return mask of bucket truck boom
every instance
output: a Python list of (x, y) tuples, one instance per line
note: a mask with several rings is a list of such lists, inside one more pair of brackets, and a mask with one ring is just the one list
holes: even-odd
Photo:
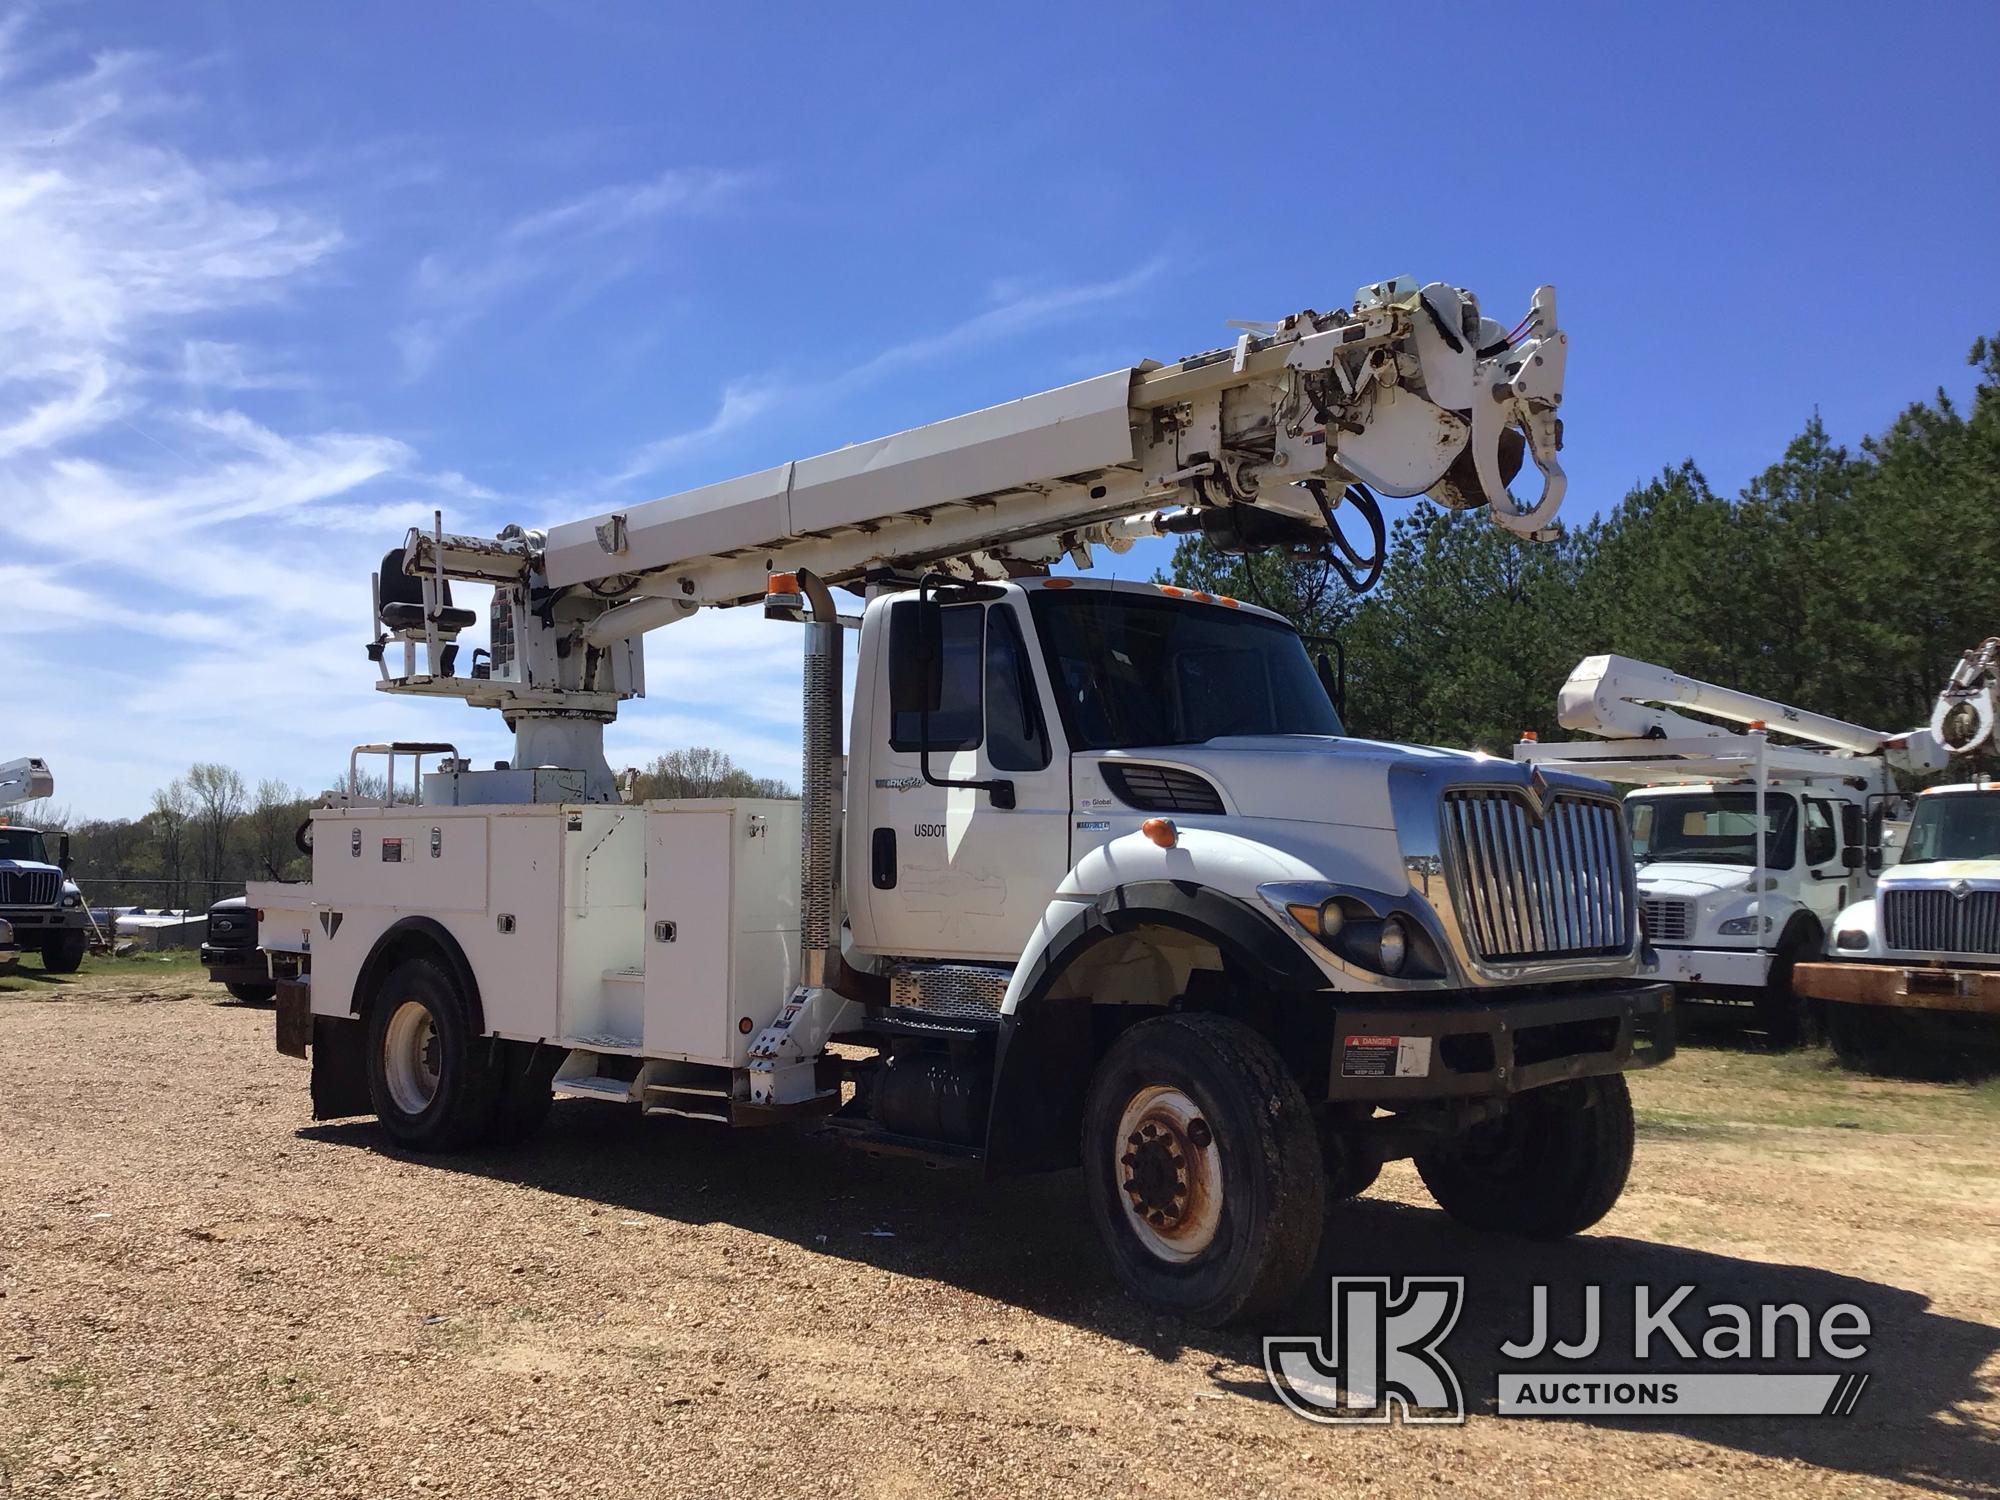
[[(1481, 757), (1352, 740), (1296, 632), (1268, 610), (1187, 589), (1049, 574), (1051, 564), (1146, 537), (1200, 534), (1224, 549), (1324, 556), (1364, 587), (1381, 566), (1380, 495), (1429, 494), (1532, 539), (1553, 534), (1565, 341), (1548, 288), (1510, 331), (1457, 288), (1396, 279), (1172, 365), (1144, 364), (918, 429), (541, 531), (412, 534), (384, 559), (373, 597), (380, 688), (498, 708), (516, 733), (513, 764), (483, 772), (450, 755), (414, 806), (336, 796), (313, 814), (312, 885), (252, 887), (268, 946), (288, 955), (277, 1002), (280, 1050), (311, 1058), (315, 1115), (375, 1114), (401, 1145), (440, 1150), (526, 1133), (557, 1093), (738, 1126), (807, 1121), (871, 1147), (1008, 1173), (1082, 1164), (1108, 1255), (1135, 1294), (1207, 1322), (1275, 1306), (1312, 1267), (1326, 1200), (1363, 1192), (1387, 1158), (1412, 1155), (1437, 1201), (1472, 1225), (1548, 1237), (1591, 1224), (1618, 1197), (1633, 1140), (1623, 1073), (1672, 1054), (1665, 986), (1638, 983), (1633, 868), (1617, 803), (1600, 782)], [(804, 625), (802, 797), (622, 803), (603, 758), (603, 727), (644, 685), (640, 638), (699, 609), (762, 602), (765, 618)], [(459, 671), (460, 637), (477, 618), (450, 597), (453, 580), (491, 586), (490, 641)], [(1518, 503), (1506, 487), (1525, 456), (1543, 475), (1538, 498)], [(859, 641), (850, 712), (842, 657), (850, 631)], [(834, 585), (863, 596), (859, 617), (838, 611)]]

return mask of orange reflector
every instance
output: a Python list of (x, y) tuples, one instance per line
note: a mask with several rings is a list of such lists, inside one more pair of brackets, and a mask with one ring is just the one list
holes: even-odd
[(1172, 585), (1161, 584), (1156, 586), (1163, 595), (1177, 598), (1182, 596), (1184, 590)]
[(1239, 607), (1239, 601), (1230, 596), (1222, 595), (1217, 595), (1215, 601), (1229, 608), (1235, 608)]
[(753, 1028), (753, 1020), (747, 1016), (739, 1017), (738, 1028), (739, 1034), (748, 1036)]
[(799, 590), (798, 579), (796, 573), (771, 573), (767, 579), (767, 594), (774, 595), (797, 594)]
[(263, 922), (265, 919), (265, 914), (263, 909), (257, 909), (256, 914), (256, 918), (259, 923)]
[(1043, 588), (1063, 589), (1073, 586), (1074, 580), (1069, 578), (1047, 578), (1042, 581)]
[(1522, 743), (1539, 743), (1539, 738), (1538, 732), (1531, 730), (1523, 730), (1520, 737)]
[(1766, 721), (1759, 719), (1752, 719), (1749, 723), (1748, 727), (1752, 732), (1766, 730)]
[(1178, 844), (1178, 828), (1171, 819), (1156, 817), (1145, 819), (1141, 826), (1141, 832), (1151, 841), (1161, 848), (1172, 848)]

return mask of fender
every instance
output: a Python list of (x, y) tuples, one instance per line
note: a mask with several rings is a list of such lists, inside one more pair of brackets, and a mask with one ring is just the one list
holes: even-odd
[(1059, 899), (1050, 910), (1073, 912), (1016, 975), (1003, 1012), (996, 1051), (985, 1160), (989, 1176), (1058, 1169), (1076, 1163), (1082, 1101), (1098, 1057), (1090, 1003), (1046, 1003), (1048, 991), (1076, 959), (1101, 942), (1146, 926), (1168, 927), (1213, 943), (1230, 967), (1249, 974), (1258, 985), (1279, 993), (1310, 993), (1326, 988), (1325, 976), (1275, 920), (1238, 898), (1192, 882), (1159, 880), (1114, 887), (1083, 906)]
[(444, 963), (469, 1006), (476, 1035), (487, 1035), (480, 989), (472, 969), (455, 937), (440, 923), (431, 917), (414, 915), (401, 918), (382, 933), (360, 967), (349, 1013), (359, 1018), (378, 983), (401, 957), (424, 948), (434, 949)]

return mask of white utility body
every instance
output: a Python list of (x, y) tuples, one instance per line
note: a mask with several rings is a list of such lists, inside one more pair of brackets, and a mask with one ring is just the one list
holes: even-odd
[[(380, 688), (498, 708), (516, 735), (512, 763), (477, 772), (446, 746), (375, 746), (390, 755), (439, 754), (417, 803), (334, 794), (313, 815), (313, 882), (250, 893), (304, 972), (278, 987), (279, 1046), (311, 1060), (316, 1114), (374, 1113), (399, 1143), (436, 1150), (525, 1133), (556, 1092), (741, 1126), (805, 1121), (878, 1149), (1014, 1172), (1078, 1165), (1117, 1270), (1137, 1294), (1210, 1321), (1272, 1304), (1311, 1268), (1326, 1198), (1363, 1191), (1386, 1157), (1415, 1156), (1440, 1204), (1477, 1226), (1553, 1236), (1594, 1223), (1621, 1189), (1632, 1143), (1622, 1072), (1671, 1055), (1665, 987), (1634, 982), (1639, 927), (1623, 823), (1605, 786), (1578, 776), (1530, 777), (1507, 760), (1348, 738), (1320, 665), (1284, 619), (1239, 601), (1163, 586), (1048, 576), (1051, 564), (1152, 536), (1200, 533), (1224, 549), (1322, 556), (1364, 587), (1381, 566), (1380, 492), (1478, 510), (1529, 541), (1554, 535), (1565, 339), (1547, 287), (1510, 332), (1461, 289), (1400, 279), (1365, 287), (1346, 309), (1299, 314), (1172, 366), (1148, 363), (894, 436), (550, 529), (479, 538), (415, 532), (385, 557), (373, 596)], [(640, 636), (706, 607), (746, 604), (805, 635), (803, 789), (798, 801), (622, 802), (602, 749), (605, 724), (645, 686)], [(491, 586), (490, 645), (460, 671), (460, 636), (478, 617), (451, 600), (452, 582)], [(1541, 496), (1522, 505), (1506, 489), (1525, 457), (1542, 473)], [(851, 713), (843, 712), (845, 635), (859, 643)], [(1340, 536), (1343, 512), (1373, 539)]]
[[(1883, 1062), (1930, 1071), (1954, 1071), (1967, 1043), (1989, 1051), (2000, 1041), (1992, 1020), (2000, 1015), (2000, 788), (1985, 778), (1928, 787), (1918, 793), (1898, 861), (1883, 873), (1875, 888), (1838, 914), (1827, 961), (1800, 967), (1798, 988), (1828, 1005), (1831, 1038), (1846, 1059), (1865, 1066)], [(1929, 732), (1948, 754), (1969, 756), (1991, 745), (2000, 700), (2000, 639), (1990, 639), (1963, 653), (1934, 708)]]
[[(1892, 771), (1936, 769), (1946, 762), (1934, 736), (1922, 729), (1890, 734), (1682, 675), (1668, 668), (1615, 655), (1584, 658), (1559, 693), (1558, 720), (1567, 729), (1603, 736), (1603, 740), (1517, 744), (1513, 756), (1525, 764), (1581, 770), (1636, 788), (1625, 796), (1649, 947), (1648, 972), (1704, 999), (1750, 1003), (1774, 1038), (1789, 1044), (1811, 1029), (1792, 989), (1794, 967), (1821, 954), (1839, 911), (1869, 891), (1884, 865), (1883, 824), (1902, 805)], [(1807, 743), (1773, 743), (1771, 733)]]

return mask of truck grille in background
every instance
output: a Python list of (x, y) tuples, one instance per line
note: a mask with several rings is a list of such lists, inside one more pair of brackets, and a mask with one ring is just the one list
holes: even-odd
[(1220, 814), (1224, 812), (1222, 801), (1214, 786), (1201, 776), (1183, 769), (1148, 764), (1117, 764), (1102, 762), (1099, 768), (1108, 787), (1127, 806), (1146, 812), (1174, 812), (1196, 814)]
[(1511, 961), (1627, 952), (1633, 943), (1632, 866), (1623, 815), (1615, 804), (1569, 795), (1554, 796), (1539, 821), (1531, 816), (1527, 800), (1509, 788), (1473, 788), (1445, 793), (1443, 816), (1461, 926), (1482, 959)]
[(61, 876), (54, 871), (0, 871), (0, 905), (27, 906), (47, 906), (55, 904), (58, 898)]
[(1645, 928), (1648, 935), (1654, 941), (1682, 941), (1688, 937), (1691, 923), (1692, 902), (1684, 899), (1649, 897), (1642, 900)]
[(221, 913), (213, 913), (207, 918), (206, 934), (209, 945), (224, 948), (250, 948), (255, 946), (256, 932), (256, 917), (253, 911), (246, 909), (235, 909)]
[(1888, 890), (1882, 893), (1886, 945), (1891, 948), (1928, 952), (2000, 954), (2000, 891), (1970, 891), (1962, 900), (1947, 889)]

